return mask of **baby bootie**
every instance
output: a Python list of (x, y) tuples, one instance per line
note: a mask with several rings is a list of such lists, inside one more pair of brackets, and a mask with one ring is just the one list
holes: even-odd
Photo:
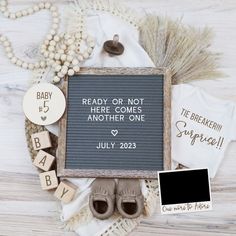
[(139, 180), (135, 179), (119, 179), (118, 182), (117, 186), (116, 201), (117, 208), (120, 213), (123, 217), (133, 219), (131, 218), (136, 218), (142, 214), (143, 213), (144, 205), (144, 198), (142, 194)]
[(93, 216), (101, 220), (109, 218), (114, 212), (115, 198), (115, 191), (116, 183), (114, 179), (96, 179), (92, 184), (92, 188), (91, 193), (89, 199), (89, 206)]

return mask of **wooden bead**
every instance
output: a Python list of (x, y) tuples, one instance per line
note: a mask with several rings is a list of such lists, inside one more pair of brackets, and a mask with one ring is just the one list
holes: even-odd
[(54, 36), (54, 41), (57, 42), (61, 41), (60, 40), (60, 37), (57, 35)]
[(6, 47), (5, 50), (7, 53), (12, 52), (12, 48), (10, 47)]
[(77, 59), (73, 59), (72, 62), (73, 65), (75, 66), (79, 64), (79, 61)]
[(52, 25), (52, 29), (56, 30), (59, 26), (59, 25), (55, 23)]
[(17, 61), (17, 58), (14, 56), (11, 60), (11, 61), (14, 65)]
[(40, 6), (35, 5), (33, 8), (34, 11), (36, 12), (40, 10), (39, 7)]
[(84, 58), (87, 59), (89, 58), (89, 53), (88, 52), (84, 52), (83, 55)]
[(0, 6), (7, 6), (7, 1), (5, 0), (1, 0), (0, 2)]
[(93, 48), (94, 46), (95, 48), (95, 43), (93, 41), (89, 43), (89, 46)]
[(54, 17), (58, 17), (58, 15), (59, 15), (57, 11), (56, 11), (52, 13), (53, 18)]
[(61, 70), (61, 66), (59, 65), (58, 64), (55, 68), (55, 71), (58, 72)]
[(68, 71), (68, 75), (71, 76), (72, 76), (76, 73), (75, 72), (73, 69), (69, 69)]
[(55, 35), (56, 33), (56, 32), (53, 28), (51, 31), (50, 29), (50, 34)]
[(65, 61), (67, 57), (66, 54), (62, 54), (61, 56), (61, 60), (64, 61)]
[(46, 63), (44, 61), (40, 61), (40, 67), (42, 67), (42, 68), (46, 66)]
[(63, 65), (61, 70), (67, 71), (64, 73), (67, 73), (68, 69), (69, 68), (65, 65)]
[(55, 40), (51, 40), (50, 43), (51, 46), (56, 46), (56, 41)]
[(3, 46), (6, 47), (10, 46), (11, 45), (9, 41), (7, 40), (6, 39), (3, 43)]
[(53, 80), (53, 84), (54, 82), (56, 84), (60, 82), (61, 78), (57, 76), (54, 76)]
[(54, 171), (50, 171), (42, 173), (39, 175), (40, 179), (41, 186), (43, 190), (49, 190), (54, 189), (58, 187), (58, 180), (56, 174), (57, 173), (53, 170)]
[(21, 66), (23, 62), (19, 59), (18, 59), (16, 63), (17, 66)]
[(28, 63), (24, 62), (23, 61), (22, 67), (25, 69), (29, 68), (28, 67)]
[(9, 52), (8, 54), (7, 52), (7, 56), (9, 59), (13, 58), (14, 54), (13, 56), (13, 53)]
[(60, 46), (63, 51), (64, 49), (64, 53), (67, 49), (67, 45), (65, 44), (63, 44)]
[(51, 3), (47, 2), (45, 4), (45, 9), (47, 9), (51, 8)]
[(60, 200), (64, 203), (68, 203), (72, 201), (76, 192), (77, 187), (69, 181), (63, 180), (59, 185), (57, 189), (54, 194), (54, 196)]
[(93, 49), (92, 48), (88, 48), (87, 51), (90, 55), (93, 51)]
[(7, 40), (8, 39), (4, 36), (1, 36), (0, 39), (1, 42), (3, 42)]
[(46, 51), (43, 53), (44, 57), (48, 57), (49, 56), (49, 52), (47, 51)]
[(18, 18), (22, 17), (22, 13), (23, 12), (19, 11), (17, 13), (16, 11), (16, 15)]
[(30, 15), (34, 12), (33, 8), (28, 8), (27, 10), (29, 15)]
[(39, 3), (38, 5), (40, 9), (44, 9), (45, 5), (44, 3)]
[(59, 9), (55, 6), (51, 6), (50, 11), (55, 12)]
[(80, 55), (79, 54), (78, 59), (80, 62), (83, 61), (83, 57), (84, 56)]
[(43, 131), (41, 132), (32, 134), (31, 137), (34, 150), (39, 150), (51, 147), (52, 146), (51, 143), (50, 136), (48, 131)]
[(55, 160), (55, 157), (46, 152), (42, 150), (40, 150), (35, 158), (34, 162), (33, 163), (34, 165), (44, 171), (49, 171), (51, 168)]
[(58, 23), (60, 22), (59, 18), (55, 18), (53, 19), (53, 23), (59, 24)]
[(55, 59), (58, 60), (60, 59), (61, 55), (58, 53), (55, 54)]
[(34, 65), (37, 70), (40, 66), (39, 62), (36, 62)]
[(71, 62), (73, 60), (73, 56), (69, 55), (67, 57), (67, 61)]
[(73, 69), (77, 74), (80, 70), (80, 67), (78, 66), (74, 66)]
[(49, 58), (51, 59), (54, 59), (55, 54), (52, 52), (49, 54)]
[(70, 62), (69, 61), (65, 61), (64, 63), (64, 67), (65, 66), (69, 67), (70, 66)]
[(51, 53), (52, 52), (55, 50), (55, 47), (53, 46), (49, 46), (48, 49)]
[(34, 69), (34, 64), (30, 63), (29, 64), (29, 69), (32, 70)]
[(22, 10), (22, 15), (24, 16), (28, 15), (28, 11), (26, 10)]
[(48, 34), (46, 38), (48, 39), (46, 40), (52, 40), (52, 38), (53, 38), (51, 34)]
[(57, 75), (59, 78), (62, 78), (66, 75), (60, 72), (58, 72)]

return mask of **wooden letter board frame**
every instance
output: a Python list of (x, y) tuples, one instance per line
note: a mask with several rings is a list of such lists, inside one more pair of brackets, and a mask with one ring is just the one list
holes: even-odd
[[(163, 169), (166, 170), (170, 169), (171, 165), (171, 76), (169, 70), (162, 68), (82, 68), (79, 74), (92, 75), (157, 75), (164, 75), (163, 94), (163, 109), (164, 107), (163, 116)], [(98, 169), (65, 169), (66, 158), (66, 154), (67, 116), (67, 108), (65, 113), (59, 123), (60, 133), (59, 132), (58, 150), (57, 171), (58, 176), (63, 177), (88, 177), (97, 178), (95, 177), (104, 178), (157, 178), (157, 170), (122, 170), (114, 169), (116, 170)], [(67, 100), (68, 90), (68, 81), (70, 78), (66, 77), (63, 86), (63, 91)]]

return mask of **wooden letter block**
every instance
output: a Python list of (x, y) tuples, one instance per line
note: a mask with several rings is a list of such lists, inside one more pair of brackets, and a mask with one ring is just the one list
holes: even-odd
[(54, 196), (60, 200), (64, 203), (68, 203), (71, 202), (75, 194), (77, 187), (70, 182), (68, 181), (63, 180), (59, 185), (57, 189), (54, 194)]
[(44, 190), (48, 190), (57, 188), (58, 184), (58, 179), (56, 175), (56, 173), (53, 169), (53, 171), (50, 171), (42, 173), (39, 175), (42, 189)]
[(46, 152), (42, 150), (40, 150), (37, 155), (33, 163), (35, 166), (43, 170), (44, 171), (49, 171), (52, 166), (53, 162), (54, 164), (55, 158), (55, 157)]
[(48, 131), (43, 131), (41, 132), (32, 134), (31, 137), (33, 145), (34, 150), (39, 150), (51, 147), (52, 146), (51, 143), (50, 136)]

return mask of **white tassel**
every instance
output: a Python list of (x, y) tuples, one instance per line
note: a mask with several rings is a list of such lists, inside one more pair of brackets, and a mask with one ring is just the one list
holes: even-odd
[(88, 224), (91, 220), (93, 217), (88, 205), (87, 205), (79, 211), (79, 213), (74, 216), (69, 220), (66, 222), (65, 223), (64, 228), (68, 231), (75, 231), (79, 224), (80, 225)]

